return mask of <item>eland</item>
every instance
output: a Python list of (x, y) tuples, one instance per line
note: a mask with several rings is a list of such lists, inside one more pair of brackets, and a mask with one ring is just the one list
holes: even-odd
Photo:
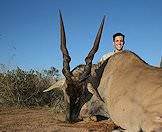
[[(130, 51), (124, 51), (115, 54), (103, 62), (98, 64), (91, 64), (95, 53), (97, 52), (103, 28), (105, 17), (103, 19), (98, 32), (93, 46), (91, 50), (85, 60), (87, 64), (78, 66), (71, 71), (69, 63), (71, 59), (69, 55), (68, 51), (66, 47), (66, 40), (64, 27), (62, 17), (60, 12), (61, 42), (61, 49), (63, 56), (63, 69), (62, 71), (65, 77), (66, 78), (57, 82), (46, 91), (52, 90), (54, 88), (58, 87), (62, 87), (64, 92), (64, 96), (67, 108), (66, 119), (69, 121), (76, 121), (78, 118), (83, 105), (94, 98), (95, 98), (101, 103), (99, 103), (105, 111), (105, 113), (108, 113), (110, 117), (116, 125), (122, 127), (125, 131), (132, 132), (137, 132), (141, 131), (148, 132), (162, 132), (162, 68), (155, 67), (148, 64), (137, 55)], [(98, 106), (97, 102), (95, 105)]]

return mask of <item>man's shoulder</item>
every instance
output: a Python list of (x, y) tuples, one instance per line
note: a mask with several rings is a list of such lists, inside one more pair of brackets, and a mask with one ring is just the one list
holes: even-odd
[(104, 54), (100, 60), (101, 61), (103, 61), (107, 59), (116, 53), (114, 52), (109, 52), (105, 54)]
[(115, 52), (109, 52), (107, 53), (103, 56), (107, 57), (111, 56), (115, 54)]

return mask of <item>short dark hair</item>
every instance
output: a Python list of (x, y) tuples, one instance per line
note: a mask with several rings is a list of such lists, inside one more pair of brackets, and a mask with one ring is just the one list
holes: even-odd
[(121, 33), (115, 33), (113, 36), (113, 41), (115, 41), (115, 37), (120, 36), (122, 36), (124, 41), (125, 37), (126, 36)]

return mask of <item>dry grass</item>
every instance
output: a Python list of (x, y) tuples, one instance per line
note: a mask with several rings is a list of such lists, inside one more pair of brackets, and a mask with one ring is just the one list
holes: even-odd
[(54, 68), (53, 72), (50, 70), (45, 70), (41, 72), (35, 70), (25, 71), (19, 68), (17, 68), (17, 69), (5, 72), (6, 73), (0, 73), (0, 106), (13, 106), (22, 107), (41, 106), (51, 106), (58, 111), (63, 111), (65, 108), (64, 109), (63, 93), (61, 90), (57, 89), (54, 90), (49, 92), (44, 93), (43, 90), (47, 89), (52, 83), (51, 78), (56, 81), (58, 78), (58, 70)]

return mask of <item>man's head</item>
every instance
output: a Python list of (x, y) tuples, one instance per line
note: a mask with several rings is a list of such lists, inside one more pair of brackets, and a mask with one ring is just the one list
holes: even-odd
[(123, 49), (123, 47), (125, 42), (124, 38), (125, 40), (125, 36), (121, 33), (117, 33), (113, 35), (113, 42), (115, 49), (115, 51), (119, 52), (117, 51), (122, 51)]

